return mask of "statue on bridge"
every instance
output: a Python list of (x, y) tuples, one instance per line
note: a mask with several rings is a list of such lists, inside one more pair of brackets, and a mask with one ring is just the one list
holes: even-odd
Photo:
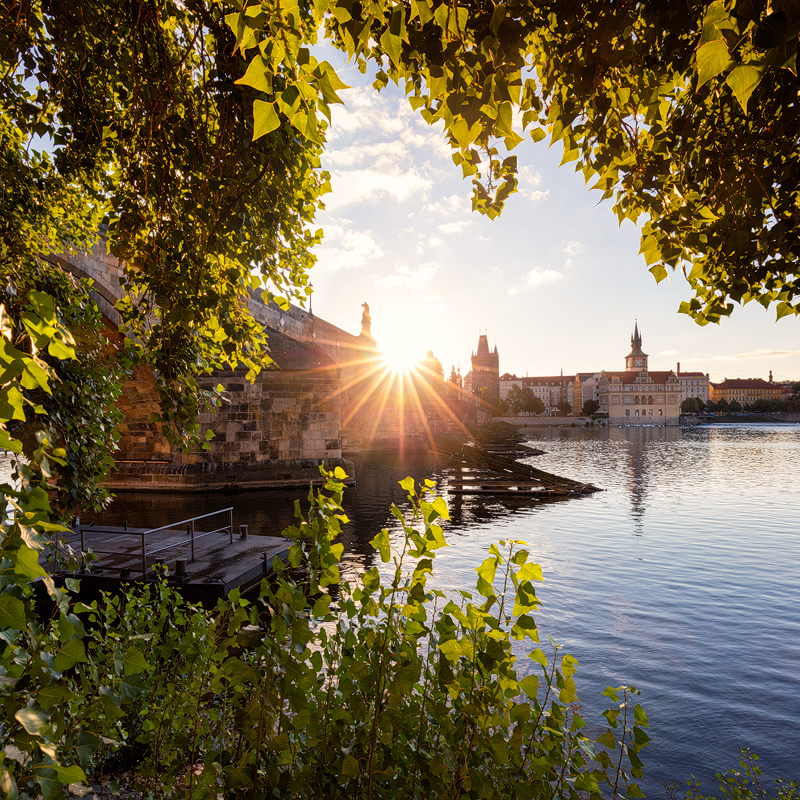
[(362, 326), (361, 335), (372, 339), (371, 328), (371, 319), (369, 306), (367, 302), (362, 303), (363, 310), (361, 324)]

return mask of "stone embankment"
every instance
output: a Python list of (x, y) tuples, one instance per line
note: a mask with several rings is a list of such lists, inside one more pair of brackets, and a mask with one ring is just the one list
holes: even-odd
[(584, 417), (562, 416), (553, 417), (543, 416), (521, 416), (513, 417), (496, 417), (497, 420), (511, 424), (517, 427), (585, 427), (592, 421), (592, 417)]

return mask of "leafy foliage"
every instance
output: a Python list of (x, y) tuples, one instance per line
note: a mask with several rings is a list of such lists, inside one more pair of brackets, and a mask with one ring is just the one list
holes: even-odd
[(537, 397), (531, 388), (526, 386), (521, 387), (515, 384), (509, 390), (507, 400), (510, 410), (515, 414), (527, 413), (528, 414), (540, 414), (545, 412), (545, 403), (538, 397)]
[[(194, 376), (213, 367), (247, 367), (252, 373), (269, 361), (263, 331), (253, 320), (246, 303), (260, 282), (251, 272), (259, 269), (268, 291), (305, 297), (312, 248), (319, 238), (309, 227), (328, 178), (318, 167), (323, 128), (315, 123), (309, 137), (296, 135), (297, 109), (286, 99), (274, 124), (265, 126), (253, 109), (264, 87), (251, 85), (223, 7), (216, 3), (115, 4), (91, 3), (76, 11), (70, 4), (47, 4), (34, 0), (9, 0), (0, 4), (0, 209), (0, 275), (24, 284), (46, 267), (39, 255), (90, 246), (102, 222), (111, 251), (124, 263), (127, 295), (120, 308), (132, 355), (155, 369), (161, 395), (164, 434), (184, 445), (196, 438), (198, 408), (214, 399), (201, 394)], [(306, 81), (310, 89), (295, 104), (313, 117), (337, 99), (332, 87), (341, 85), (329, 69), (308, 56), (302, 70), (282, 61), (278, 44), (266, 54), (273, 71), (269, 87)], [(278, 11), (283, 40), (314, 41), (317, 30), (310, 12), (295, 5), (287, 16)]]
[[(657, 281), (665, 279), (668, 268), (683, 268), (696, 296), (680, 308), (703, 324), (731, 313), (731, 300), (776, 305), (778, 317), (799, 313), (797, 264), (800, 251), (796, 132), (800, 127), (796, 64), (800, 10), (794, 1), (769, 4), (730, 0), (665, 4), (648, 0), (615, 5), (596, 0), (578, 5), (567, 1), (451, 4), (430, 0), (396, 4), (380, 0), (354, 5), (348, 0), (319, 0), (312, 9), (318, 26), (324, 23), (327, 36), (365, 70), (372, 68), (377, 89), (392, 81), (404, 83), (410, 102), (429, 123), (443, 122), (455, 163), (473, 180), (473, 208), (495, 218), (517, 186), (517, 157), (502, 152), (514, 150), (524, 134), (564, 144), (564, 163), (573, 162), (614, 205), (619, 219), (644, 220), (641, 250)], [(275, 70), (259, 53), (271, 49), (279, 29), (271, 15), (248, 10), (235, 16), (237, 44), (243, 54), (254, 52), (246, 73), (267, 90)], [(301, 64), (303, 48), (294, 41), (285, 58)], [(267, 93), (264, 103), (281, 104), (282, 92)], [(301, 116), (295, 127), (304, 135), (309, 117)]]
[[(374, 567), (354, 581), (344, 580), (339, 561), (343, 548), (336, 540), (346, 519), (340, 505), (343, 485), (331, 474), (324, 491), (310, 497), (310, 513), (286, 532), (294, 541), (287, 564), (276, 563), (277, 580), (262, 586), (261, 610), (233, 594), (212, 613), (190, 606), (163, 583), (131, 590), (124, 598), (107, 599), (91, 610), (85, 662), (77, 665), (69, 684), (71, 717), (97, 733), (76, 747), (85, 770), (98, 769), (103, 748), (140, 749), (139, 788), (160, 797), (392, 797), (500, 798), (642, 796), (635, 782), (642, 770), (639, 752), (647, 743), (647, 719), (631, 687), (605, 690), (610, 701), (605, 732), (594, 742), (587, 738), (575, 688), (576, 661), (553, 642), (551, 659), (538, 646), (538, 632), (532, 614), (538, 606), (534, 585), (543, 576), (520, 542), (499, 543), (477, 569), (476, 589), (448, 596), (427, 587), (437, 551), (446, 545), (439, 522), (449, 515), (444, 501), (431, 494), (432, 481), (418, 488), (410, 478), (401, 482), (411, 502), (411, 518), (392, 508), (404, 531), (398, 539), (379, 531), (372, 543), (385, 567)], [(515, 649), (531, 644), (533, 673), (520, 676)], [(108, 714), (105, 697), (116, 699)]]
[(698, 413), (699, 409), (699, 398), (688, 398), (681, 402), (680, 410), (682, 414), (694, 414)]
[(597, 412), (600, 406), (598, 400), (589, 399), (583, 402), (582, 413), (585, 416), (591, 416)]
[[(716, 775), (719, 785), (719, 794), (710, 797), (728, 800), (750, 800), (756, 797), (766, 800), (796, 800), (800, 795), (800, 784), (794, 780), (776, 779), (773, 793), (768, 793), (768, 789), (763, 786), (762, 773), (757, 763), (759, 756), (748, 749), (742, 749), (738, 767)], [(688, 789), (681, 798), (677, 784), (665, 784), (665, 789), (669, 800), (706, 800), (707, 796), (702, 795), (700, 782), (693, 777), (688, 783)]]
[[(68, 673), (86, 658), (83, 624), (70, 605), (68, 592), (58, 588), (39, 564), (40, 554), (52, 547), (52, 540), (63, 528), (52, 520), (47, 481), (60, 470), (65, 478), (63, 496), (74, 493), (89, 503), (102, 504), (104, 497), (96, 482), (106, 466), (102, 449), (113, 445), (113, 435), (102, 432), (98, 419), (113, 418), (104, 404), (113, 401), (113, 394), (92, 408), (92, 393), (114, 377), (97, 366), (96, 341), (89, 336), (88, 347), (74, 340), (63, 320), (68, 319), (78, 331), (91, 334), (94, 317), (80, 305), (81, 290), (64, 279), (53, 290), (64, 302), (59, 314), (50, 295), (33, 289), (20, 297), (8, 292), (19, 316), (11, 316), (7, 304), (0, 305), (0, 446), (26, 458), (17, 462), (17, 484), (1, 486), (5, 504), (0, 526), (0, 697), (3, 709), (0, 742), (4, 757), (0, 764), (0, 786), (6, 797), (61, 797), (63, 784), (84, 780), (84, 771), (76, 764), (65, 763), (68, 688)], [(57, 414), (66, 401), (59, 391), (75, 391), (73, 400), (86, 416), (86, 432), (77, 432)], [(58, 439), (73, 435), (87, 447), (98, 446), (88, 459), (79, 447), (70, 460)], [(41, 600), (49, 597), (53, 608), (51, 619), (43, 621), (35, 616), (35, 588)], [(75, 736), (85, 733), (78, 724)]]

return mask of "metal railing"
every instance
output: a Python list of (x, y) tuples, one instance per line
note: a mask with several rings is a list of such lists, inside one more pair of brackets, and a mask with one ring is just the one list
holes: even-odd
[[(138, 536), (141, 540), (141, 571), (145, 577), (147, 573), (147, 558), (167, 550), (173, 550), (189, 546), (191, 554), (191, 561), (195, 562), (195, 544), (206, 537), (223, 532), (228, 532), (230, 544), (233, 543), (233, 506), (196, 516), (144, 531), (115, 530), (93, 527), (78, 526), (78, 532), (80, 536), (81, 554), (80, 560), (82, 573), (86, 568), (84, 556), (86, 551), (85, 538), (87, 533), (92, 534), (100, 533), (115, 536)], [(184, 525), (186, 526), (186, 535), (190, 537), (188, 542), (181, 543), (173, 542), (163, 547), (153, 550), (147, 551), (147, 537), (166, 530), (175, 530)], [(228, 525), (220, 527), (210, 531), (197, 531), (195, 525), (197, 521), (225, 513), (229, 515)], [(99, 555), (123, 555), (117, 550), (105, 551), (93, 549), (93, 552)], [(119, 567), (121, 572), (132, 567)], [(115, 569), (104, 565), (102, 569)]]

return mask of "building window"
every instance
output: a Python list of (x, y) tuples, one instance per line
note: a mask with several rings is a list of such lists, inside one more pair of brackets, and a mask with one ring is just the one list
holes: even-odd
[(630, 415), (630, 410), (628, 409), (626, 409), (625, 413), (626, 417), (629, 417)]
[(639, 411), (637, 408), (635, 411), (635, 416), (638, 417), (639, 417)]
[(658, 415), (660, 418), (663, 414), (663, 411), (664, 410), (660, 409), (658, 411)]

